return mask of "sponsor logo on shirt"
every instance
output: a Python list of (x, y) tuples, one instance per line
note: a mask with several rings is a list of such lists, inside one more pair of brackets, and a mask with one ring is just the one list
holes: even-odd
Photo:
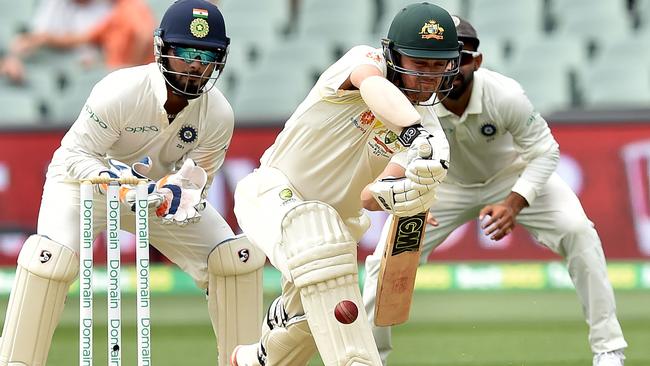
[(284, 201), (290, 200), (293, 196), (293, 193), (291, 189), (287, 188), (283, 189), (279, 192), (279, 194), (280, 198)]
[(103, 121), (92, 111), (91, 107), (87, 104), (85, 104), (84, 109), (89, 115), (90, 119), (98, 124), (101, 128), (105, 129), (107, 128), (107, 124)]
[(369, 110), (363, 112), (359, 115), (353, 118), (352, 119), (352, 123), (356, 128), (360, 129), (362, 133), (365, 133), (375, 120), (374, 114)]
[(152, 126), (129, 126), (124, 129), (126, 132), (133, 133), (139, 133), (154, 132), (158, 132), (159, 128), (154, 125), (150, 125)]
[(380, 64), (381, 62), (381, 56), (375, 51), (371, 51), (366, 54), (366, 57), (370, 59), (376, 63)]

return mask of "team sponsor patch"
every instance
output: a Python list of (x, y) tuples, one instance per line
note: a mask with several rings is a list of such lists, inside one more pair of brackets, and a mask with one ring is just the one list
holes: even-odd
[(190, 30), (191, 34), (198, 38), (203, 38), (207, 36), (209, 32), (209, 25), (207, 21), (205, 19), (201, 18), (195, 18), (190, 24)]
[(88, 104), (85, 104), (84, 109), (88, 114), (90, 119), (99, 125), (102, 129), (107, 129), (107, 124), (103, 121), (96, 115)]
[(488, 137), (492, 136), (496, 134), (497, 130), (496, 126), (488, 122), (489, 123), (484, 123), (481, 127), (481, 132), (484, 136), (488, 136)]
[(158, 132), (159, 128), (154, 125), (150, 125), (152, 126), (129, 126), (124, 129), (126, 132), (133, 133), (139, 133), (154, 132)]
[(196, 128), (190, 125), (183, 125), (179, 131), (178, 135), (180, 139), (183, 143), (189, 144), (194, 142), (197, 138), (198, 133), (197, 132)]
[(437, 21), (432, 19), (425, 23), (422, 27), (419, 33), (422, 39), (430, 39), (443, 40), (444, 38), (443, 34), (445, 30)]
[(283, 201), (287, 201), (293, 198), (293, 193), (291, 189), (287, 188), (284, 189), (283, 189), (279, 192), (279, 196)]
[(351, 118), (353, 125), (360, 130), (365, 133), (369, 127), (371, 127), (374, 121), (375, 121), (375, 117), (373, 113), (369, 110), (363, 112), (359, 115)]
[(366, 57), (372, 60), (377, 63), (381, 63), (381, 57), (378, 53), (374, 51), (371, 51), (366, 54)]

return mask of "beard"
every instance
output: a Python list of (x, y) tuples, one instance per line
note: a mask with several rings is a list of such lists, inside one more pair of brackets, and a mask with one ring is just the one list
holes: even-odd
[(460, 73), (455, 76), (454, 84), (457, 80), (461, 82), (454, 85), (452, 89), (449, 93), (447, 97), (454, 100), (458, 100), (464, 94), (468, 87), (472, 84), (473, 80), (473, 72), (467, 75), (465, 75)]
[(202, 80), (198, 78), (201, 75), (193, 74), (189, 74), (189, 76), (186, 74), (169, 74), (167, 79), (170, 84), (174, 86), (172, 92), (181, 96), (187, 99), (193, 99), (198, 98), (201, 94), (202, 90), (209, 80), (206, 77)]

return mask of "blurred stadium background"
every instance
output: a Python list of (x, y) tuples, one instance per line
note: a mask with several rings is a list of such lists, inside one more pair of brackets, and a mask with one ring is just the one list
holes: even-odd
[[(650, 365), (650, 160), (650, 0), (430, 0), (471, 21), (478, 30), (485, 66), (517, 79), (550, 124), (563, 152), (559, 172), (577, 193), (600, 234), (609, 263), (610, 277), (616, 290), (620, 317), (630, 345), (627, 365)], [(498, 244), (485, 241), (473, 221), (458, 229), (430, 258), (431, 264), (419, 271), (416, 297), (410, 323), (396, 329), (393, 365), (584, 365), (590, 364), (585, 325), (563, 263), (520, 228)], [(234, 107), (237, 127), (226, 162), (208, 197), (235, 228), (236, 222), (232, 212), (232, 193), (237, 182), (257, 165), (262, 152), (272, 143), (281, 126), (308, 91), (321, 71), (354, 44), (379, 45), (394, 14), (410, 0), (219, 0), (232, 43), (224, 75), (218, 85)], [(0, 267), (1, 315), (3, 319), (16, 258), (24, 239), (34, 232), (45, 170), (53, 151), (78, 114), (93, 84), (110, 71), (102, 67), (83, 68), (73, 53), (42, 49), (25, 60), (26, 80), (18, 86), (0, 77)], [(160, 264), (152, 273), (154, 296), (153, 316), (154, 358), (159, 365), (214, 363), (213, 340), (202, 296), (187, 277), (154, 253)], [(6, 54), (15, 35), (29, 30), (33, 13), (42, 0), (0, 1), (0, 54)], [(76, 354), (76, 304), (73, 296), (56, 336), (50, 364), (70, 365)], [(384, 214), (372, 214), (374, 225), (359, 247), (360, 261), (373, 249)], [(278, 292), (276, 271), (267, 267), (265, 289), (269, 298)], [(172, 0), (147, 0), (158, 21)], [(133, 238), (124, 234), (124, 262), (134, 259)], [(96, 258), (105, 259), (103, 239), (97, 241)], [(127, 291), (132, 278), (125, 272)]]

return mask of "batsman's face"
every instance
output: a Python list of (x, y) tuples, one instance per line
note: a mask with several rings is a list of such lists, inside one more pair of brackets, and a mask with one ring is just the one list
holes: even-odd
[(449, 70), (451, 66), (449, 60), (429, 59), (415, 58), (403, 55), (401, 57), (401, 66), (406, 69), (413, 71), (415, 73), (407, 74), (402, 74), (402, 81), (404, 88), (412, 90), (416, 90), (416, 92), (407, 92), (407, 97), (413, 102), (424, 102), (430, 99), (433, 94), (439, 87), (442, 80), (442, 73)]
[(167, 55), (172, 56), (168, 58), (170, 71), (175, 72), (170, 75), (174, 80), (176, 85), (180, 86), (183, 91), (190, 93), (198, 93), (208, 81), (214, 70), (215, 66), (214, 62), (207, 62), (200, 56), (193, 58), (185, 58), (177, 55), (178, 51), (176, 51), (172, 48), (167, 51)]

